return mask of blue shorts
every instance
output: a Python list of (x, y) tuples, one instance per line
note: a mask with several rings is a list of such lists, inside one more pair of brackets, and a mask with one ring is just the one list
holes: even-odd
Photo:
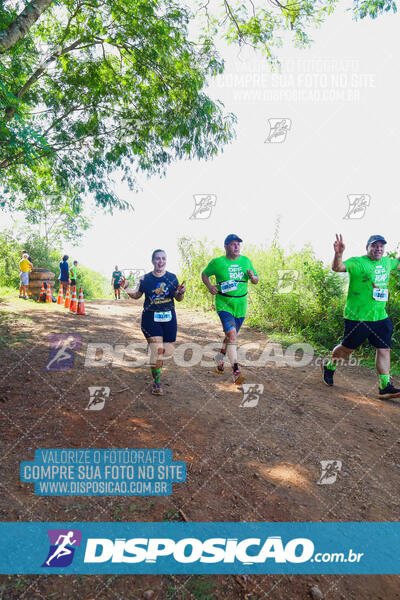
[(391, 341), (393, 330), (393, 325), (390, 319), (386, 318), (378, 321), (357, 321), (345, 319), (345, 329), (343, 339), (340, 344), (352, 350), (357, 348), (367, 339), (372, 346), (376, 348), (391, 348)]
[(245, 317), (237, 318), (230, 313), (226, 311), (218, 311), (219, 316), (223, 327), (223, 331), (226, 332), (234, 328), (235, 328), (238, 333), (242, 325)]
[(163, 338), (163, 341), (171, 343), (176, 341), (177, 333), (177, 322), (175, 310), (171, 310), (171, 321), (163, 322), (154, 322), (154, 311), (143, 311), (142, 315), (141, 326), (142, 331), (146, 339), (152, 337), (158, 336)]

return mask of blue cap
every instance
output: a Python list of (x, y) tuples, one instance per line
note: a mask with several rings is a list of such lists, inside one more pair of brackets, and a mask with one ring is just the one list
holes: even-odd
[(370, 236), (367, 242), (367, 247), (371, 244), (377, 241), (381, 241), (382, 243), (387, 244), (387, 243), (383, 236), (379, 235), (374, 235)]
[(224, 245), (227, 245), (231, 242), (235, 240), (239, 241), (237, 242), (241, 242), (244, 241), (235, 234), (230, 234), (225, 238)]

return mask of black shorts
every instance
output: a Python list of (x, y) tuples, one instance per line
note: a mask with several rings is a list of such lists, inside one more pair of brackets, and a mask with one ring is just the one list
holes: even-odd
[(76, 279), (71, 279), (71, 286), (76, 286)]
[(114, 290), (120, 289), (120, 284), (118, 283), (119, 284), (114, 284)]
[(143, 311), (142, 315), (141, 328), (143, 333), (146, 338), (158, 336), (162, 337), (164, 342), (175, 342), (177, 334), (177, 322), (175, 310), (171, 310), (171, 320), (166, 322), (154, 322), (154, 312), (150, 311)]
[(379, 321), (357, 321), (345, 319), (345, 329), (343, 339), (340, 343), (346, 347), (353, 350), (357, 348), (368, 338), (369, 343), (376, 348), (391, 348), (391, 341), (393, 330), (393, 325), (390, 319), (387, 318)]

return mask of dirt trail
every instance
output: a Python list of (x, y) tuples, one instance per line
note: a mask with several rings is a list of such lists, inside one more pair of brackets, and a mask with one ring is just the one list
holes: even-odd
[[(100, 367), (84, 367), (88, 343), (128, 344), (143, 341), (140, 325), (141, 306), (128, 301), (99, 301), (86, 303), (87, 317), (66, 314), (60, 307), (38, 307), (22, 301), (9, 306), (3, 302), (0, 307), (30, 318), (28, 323), (8, 317), (3, 333), (16, 334), (29, 330), (30, 341), (0, 347), (0, 435), (2, 455), (0, 466), (0, 518), (4, 521), (160, 521), (186, 518), (190, 521), (393, 521), (399, 519), (400, 495), (400, 402), (376, 399), (377, 383), (374, 372), (362, 367), (346, 367), (337, 372), (334, 389), (323, 385), (319, 366), (312, 364), (304, 368), (274, 366), (244, 368), (248, 383), (264, 384), (264, 392), (255, 408), (241, 407), (243, 392), (232, 384), (229, 372), (219, 377), (212, 367), (197, 365), (185, 369), (172, 360), (163, 374), (164, 397), (152, 397), (148, 366), (133, 368), (116, 364)], [(194, 578), (157, 576), (113, 577), (111, 591), (106, 577), (52, 578), (25, 576), (18, 592), (14, 579), (0, 578), (4, 598), (18, 598), (30, 586), (29, 597), (46, 598), (57, 589), (57, 598), (138, 598), (151, 586), (157, 591), (154, 600), (207, 597), (200, 586), (209, 580), (216, 598), (293, 600), (309, 598), (310, 585), (317, 584), (328, 599), (400, 599), (398, 576), (267, 576)], [(175, 484), (171, 497), (95, 498), (35, 497), (32, 484), (19, 482), (19, 462), (33, 459), (34, 448), (81, 448), (171, 448), (174, 460), (185, 460), (188, 468), (186, 484)], [(193, 342), (204, 345), (221, 340), (219, 324), (208, 315), (178, 308), (178, 344)], [(43, 372), (49, 355), (48, 333), (80, 333), (82, 342), (72, 369), (66, 372)], [(102, 411), (87, 411), (89, 385), (110, 386), (110, 398)], [(317, 485), (321, 474), (320, 460), (342, 460), (342, 467), (334, 485)], [(265, 334), (243, 327), (239, 344), (251, 342), (266, 346)]]

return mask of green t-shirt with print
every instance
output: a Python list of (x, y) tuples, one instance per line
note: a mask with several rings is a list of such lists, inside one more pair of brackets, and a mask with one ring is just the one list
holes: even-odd
[(226, 256), (221, 256), (210, 261), (203, 273), (209, 277), (215, 276), (218, 290), (225, 295), (218, 293), (215, 297), (215, 305), (216, 311), (224, 311), (228, 312), (237, 318), (245, 317), (247, 309), (247, 290), (249, 277), (247, 273), (248, 269), (253, 271), (254, 275), (257, 275), (250, 259), (244, 256), (240, 256), (233, 260), (228, 259)]
[(122, 276), (122, 272), (120, 271), (113, 271), (112, 276), (112, 277), (114, 280), (114, 285), (118, 285), (120, 280)]
[(343, 262), (349, 275), (349, 286), (346, 304), (344, 311), (344, 318), (359, 321), (377, 321), (387, 318), (386, 305), (388, 297), (388, 288), (390, 273), (393, 270), (397, 269), (400, 264), (399, 260), (387, 257), (383, 257), (378, 261), (372, 260), (367, 255), (359, 257), (353, 257)]

